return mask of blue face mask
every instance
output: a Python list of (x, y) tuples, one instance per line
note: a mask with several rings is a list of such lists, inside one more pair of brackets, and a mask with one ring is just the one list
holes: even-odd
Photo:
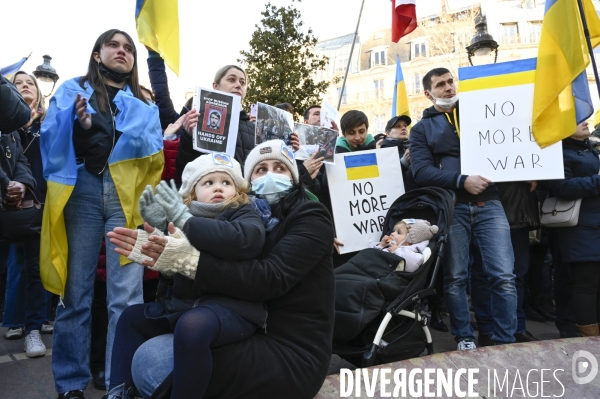
[(289, 193), (293, 186), (289, 176), (267, 172), (267, 174), (252, 181), (252, 187), (258, 198), (266, 199), (269, 204), (273, 204), (277, 202), (288, 193)]

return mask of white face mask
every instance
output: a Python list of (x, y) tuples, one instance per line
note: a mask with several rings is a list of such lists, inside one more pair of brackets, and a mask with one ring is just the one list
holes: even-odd
[(257, 196), (257, 197), (266, 199), (269, 204), (273, 204), (279, 201), (279, 199), (285, 196), (292, 188), (293, 184), (289, 176), (267, 172), (267, 174), (252, 181), (252, 188)]
[(438, 98), (434, 96), (430, 91), (429, 93), (434, 100), (435, 100), (435, 104), (442, 108), (447, 109), (451, 109), (458, 100), (458, 94), (455, 94), (453, 97), (449, 98)]

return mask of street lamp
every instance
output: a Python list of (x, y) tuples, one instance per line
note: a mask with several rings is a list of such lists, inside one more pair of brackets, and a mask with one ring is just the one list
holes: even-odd
[(488, 55), (493, 51), (495, 52), (494, 63), (496, 63), (499, 45), (487, 31), (487, 22), (486, 17), (480, 15), (475, 18), (476, 33), (471, 40), (470, 45), (466, 47), (468, 55), (469, 62), (473, 67), (472, 57), (481, 58)]
[(55, 68), (50, 65), (51, 58), (48, 54), (43, 56), (44, 61), (42, 65), (37, 66), (35, 71), (33, 73), (36, 78), (42, 82), (53, 83), (52, 89), (51, 89), (49, 94), (43, 97), (49, 97), (52, 93), (54, 89), (55, 85), (59, 78), (58, 74), (56, 72)]

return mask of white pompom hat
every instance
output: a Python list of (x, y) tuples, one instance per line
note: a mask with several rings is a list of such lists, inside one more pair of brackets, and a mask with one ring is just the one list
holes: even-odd
[(247, 187), (247, 183), (243, 178), (240, 164), (232, 157), (224, 153), (219, 153), (215, 152), (210, 154), (202, 155), (186, 165), (182, 175), (182, 185), (179, 191), (180, 195), (185, 198), (193, 192), (196, 185), (201, 178), (210, 173), (217, 172), (223, 172), (229, 174), (233, 180), (237, 190)]

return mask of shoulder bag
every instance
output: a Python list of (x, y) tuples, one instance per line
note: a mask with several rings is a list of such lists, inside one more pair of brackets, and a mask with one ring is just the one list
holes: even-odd
[(556, 197), (546, 198), (542, 205), (541, 214), (541, 224), (546, 227), (556, 228), (557, 227), (572, 227), (577, 225), (578, 223), (580, 208), (582, 199), (568, 200)]

